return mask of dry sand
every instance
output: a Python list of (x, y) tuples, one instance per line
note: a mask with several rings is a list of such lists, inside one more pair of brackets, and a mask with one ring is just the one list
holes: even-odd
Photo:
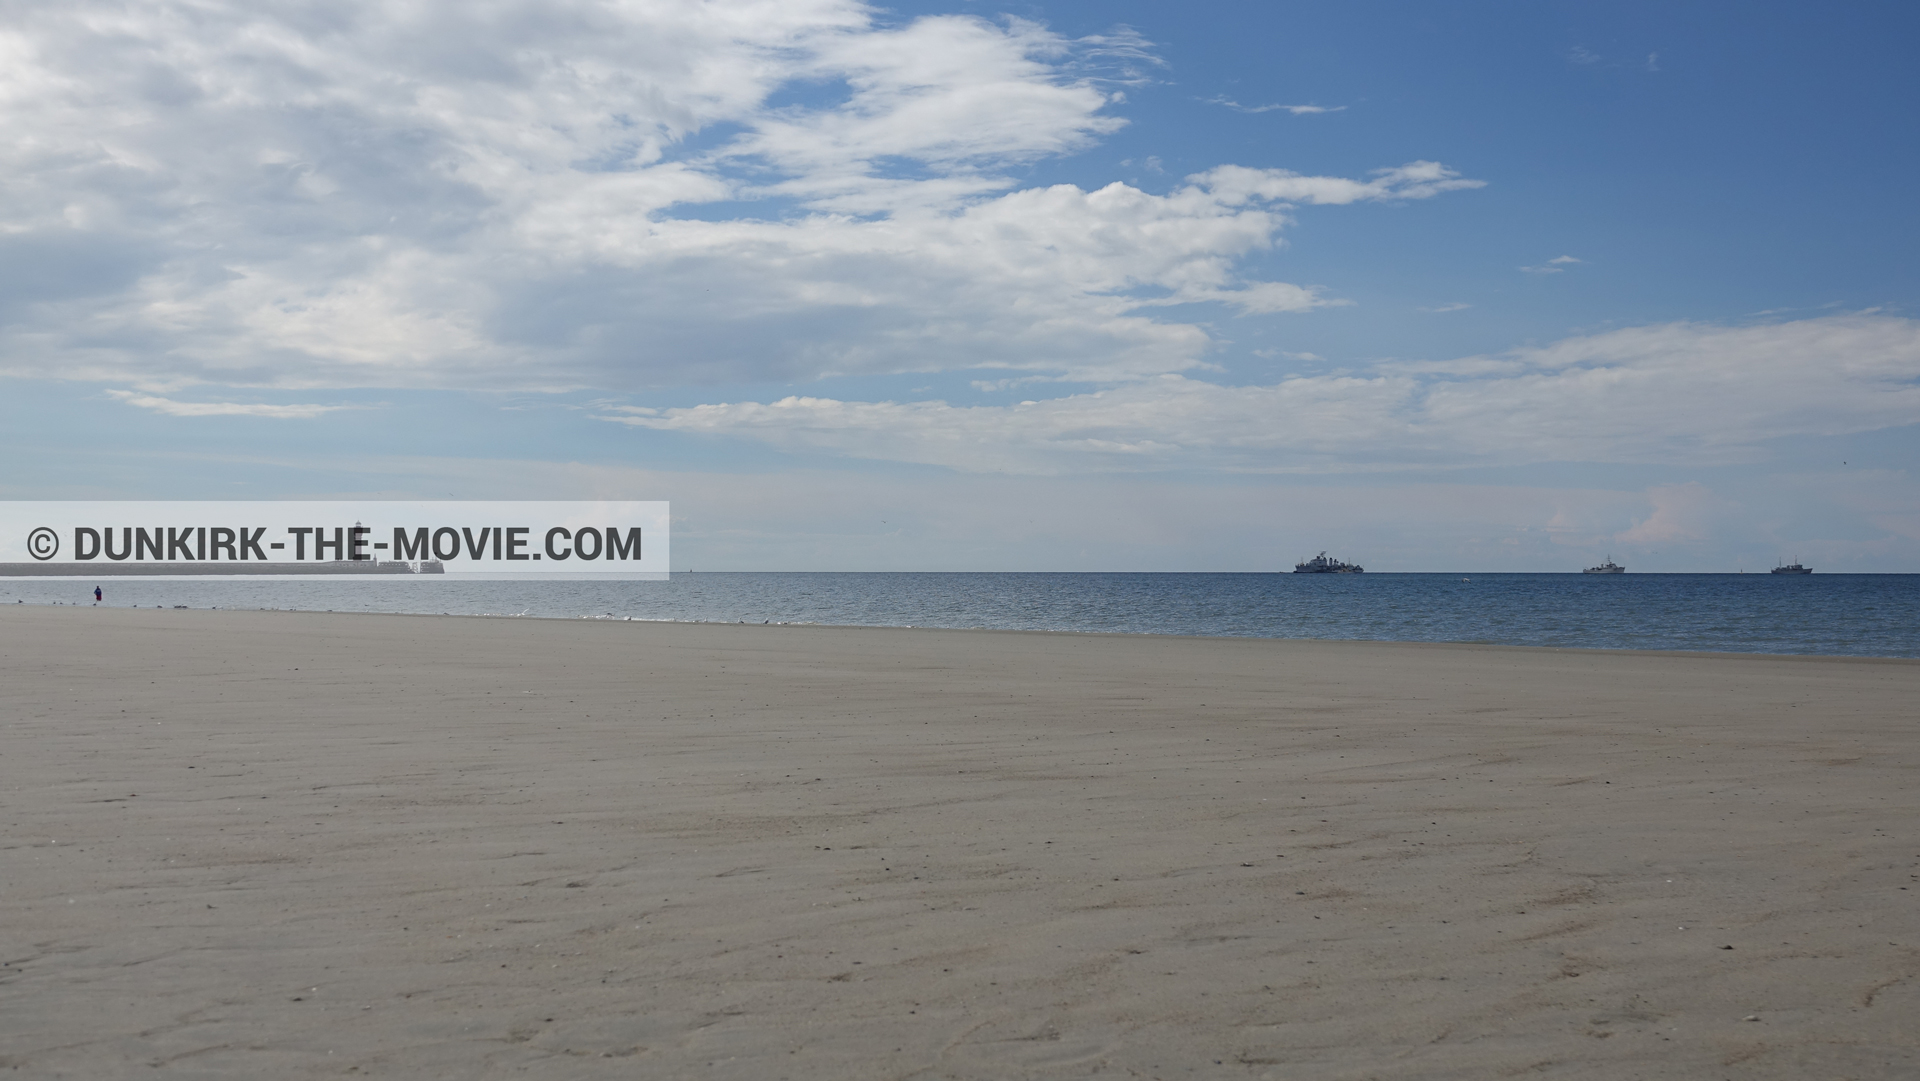
[(1348, 643), (195, 611), (25, 607), (1, 613), (0, 1065), (34, 1077), (305, 1077), (1160, 1078), (1912, 1078), (1920, 1075), (1920, 791), (1916, 663)]

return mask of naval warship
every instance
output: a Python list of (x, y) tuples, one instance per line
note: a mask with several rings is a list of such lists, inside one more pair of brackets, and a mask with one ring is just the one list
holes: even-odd
[(1803, 567), (1798, 561), (1791, 564), (1783, 564), (1772, 569), (1770, 573), (1777, 575), (1800, 575), (1812, 573), (1812, 568)]
[(1583, 574), (1625, 574), (1625, 568), (1614, 563), (1609, 556), (1602, 564), (1584, 569)]
[(1337, 559), (1330, 559), (1324, 551), (1312, 559), (1296, 564), (1293, 573), (1314, 573), (1357, 574), (1364, 573), (1364, 568), (1356, 564), (1345, 563)]

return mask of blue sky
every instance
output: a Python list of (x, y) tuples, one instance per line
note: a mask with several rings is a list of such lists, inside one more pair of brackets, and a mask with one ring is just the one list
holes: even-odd
[(708, 569), (1275, 570), (1324, 547), (1380, 570), (1573, 570), (1611, 554), (1635, 570), (1759, 570), (1784, 556), (1832, 570), (1920, 571), (1920, 320), (1915, 320), (1916, 16), (1908, 5), (1486, 3), (1321, 5), (696, 3), (39, 5), (24, 7), (0, 41), (7, 132), (0, 217), (0, 495), (13, 498), (664, 498), (674, 501), (676, 565)]

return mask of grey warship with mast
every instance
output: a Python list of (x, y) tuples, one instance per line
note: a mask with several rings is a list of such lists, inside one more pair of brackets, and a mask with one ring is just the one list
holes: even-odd
[(1356, 564), (1345, 563), (1337, 559), (1330, 559), (1323, 550), (1317, 557), (1296, 564), (1293, 573), (1332, 574), (1357, 574), (1364, 573), (1364, 568)]

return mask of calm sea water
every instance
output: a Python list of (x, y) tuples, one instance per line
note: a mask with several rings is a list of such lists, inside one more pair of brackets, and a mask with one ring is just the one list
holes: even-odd
[[(102, 580), (110, 606), (282, 609), (685, 621), (978, 628), (1299, 638), (1498, 643), (1537, 646), (1920, 657), (1920, 575), (1769, 575), (1369, 574), (1363, 575), (1083, 573), (697, 573), (662, 582), (510, 582), (431, 577), (371, 580)], [(0, 579), (0, 603), (91, 603), (92, 581)]]

